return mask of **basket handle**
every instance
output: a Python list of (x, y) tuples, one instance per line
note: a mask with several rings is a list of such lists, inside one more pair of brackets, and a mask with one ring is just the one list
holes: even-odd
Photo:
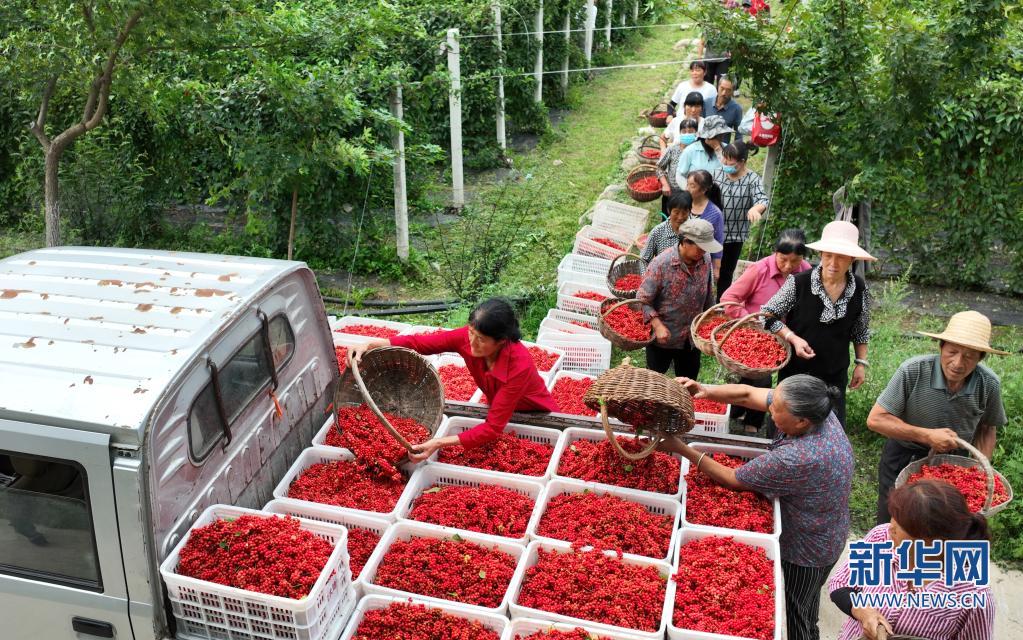
[[(994, 471), (987, 457), (971, 444), (957, 437), (957, 445), (961, 448), (966, 450), (978, 461), (985, 472), (986, 476), (986, 484), (987, 494), (981, 512), (987, 512), (990, 508), (994, 493)], [(926, 461), (930, 461), (933, 457), (939, 453), (932, 449), (928, 453)]]
[(664, 439), (660, 433), (651, 438), (650, 446), (643, 450), (637, 453), (632, 453), (625, 450), (618, 441), (612, 430), (608, 420), (606, 404), (602, 398), (600, 399), (601, 413), (601, 418), (605, 432), (614, 449), (619, 456), (630, 461), (639, 461), (645, 459), (655, 451), (657, 447)]
[(609, 269), (608, 274), (609, 278), (617, 262), (621, 259), (626, 257), (630, 258), (634, 258), (641, 261), (645, 262), (639, 255), (632, 253), (622, 253), (612, 259)]
[(600, 316), (602, 320), (609, 314), (619, 307), (626, 304), (636, 302), (642, 303), (642, 301), (635, 299), (629, 299), (625, 300), (622, 300), (612, 305), (604, 312), (602, 312)]
[(725, 301), (714, 305), (707, 309), (696, 317), (693, 322), (693, 326), (697, 327), (713, 312), (721, 308), (732, 305), (733, 306), (744, 306), (740, 303), (732, 301)]
[(377, 417), (388, 432), (410, 453), (414, 453), (413, 446), (392, 426), (388, 420), (380, 410), (371, 396), (362, 378), (357, 362), (355, 361), (353, 351), (348, 351), (348, 363), (360, 392), (366, 403)]
[(723, 345), (727, 340), (735, 329), (744, 324), (748, 321), (764, 315), (762, 313), (756, 312), (747, 315), (737, 320), (730, 326), (720, 342)]
[(657, 167), (655, 164), (643, 163), (645, 164), (640, 164), (633, 168), (628, 174), (626, 180), (626, 184), (630, 184), (632, 178), (634, 174), (640, 171), (647, 172), (652, 172), (656, 173)]

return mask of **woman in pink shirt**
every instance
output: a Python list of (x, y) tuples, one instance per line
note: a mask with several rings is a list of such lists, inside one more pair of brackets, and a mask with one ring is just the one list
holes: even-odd
[[(775, 246), (773, 253), (749, 266), (742, 274), (721, 296), (720, 302), (736, 302), (743, 306), (730, 306), (725, 309), (731, 316), (737, 318), (760, 311), (762, 305), (774, 296), (790, 275), (809, 270), (812, 266), (803, 258), (806, 254), (806, 236), (802, 229), (787, 229), (782, 232)], [(746, 434), (755, 434), (761, 427), (764, 417), (764, 412), (741, 410)], [(764, 388), (771, 388), (771, 377), (761, 380), (741, 379), (739, 383)]]
[(473, 379), (489, 400), (490, 407), (484, 422), (455, 436), (432, 438), (414, 447), (417, 452), (408, 456), (414, 463), (424, 460), (443, 447), (460, 445), (468, 449), (487, 444), (500, 436), (515, 411), (559, 411), (558, 406), (539, 374), (528, 350), (520, 341), (521, 335), (517, 318), (511, 305), (503, 299), (493, 298), (481, 302), (470, 312), (468, 326), (448, 331), (375, 340), (353, 351), (358, 360), (364, 351), (384, 346), (405, 347), (426, 355), (456, 351), (463, 359)]
[[(852, 584), (853, 573), (848, 559), (838, 567), (827, 586), (832, 600), (848, 617), (838, 640), (877, 639), (879, 627), (884, 627), (889, 635), (921, 637), (930, 640), (992, 640), (996, 605), (990, 586), (981, 586), (971, 581), (967, 572), (950, 580), (941, 569), (939, 580), (925, 574), (913, 575), (915, 555), (911, 552), (904, 557), (912, 564), (900, 567), (901, 558), (894, 550), (905, 541), (916, 544), (949, 541), (990, 541), (990, 532), (986, 517), (970, 512), (962, 493), (945, 481), (928, 479), (905, 485), (891, 492), (888, 499), (891, 522), (874, 527), (864, 538), (863, 542), (883, 545), (891, 554), (890, 574), (879, 572), (885, 578), (872, 585)], [(936, 605), (931, 608), (920, 608), (913, 605), (911, 597), (921, 601), (926, 598)], [(939, 566), (952, 561), (951, 554), (945, 553)], [(928, 553), (923, 558), (929, 562), (934, 557)]]

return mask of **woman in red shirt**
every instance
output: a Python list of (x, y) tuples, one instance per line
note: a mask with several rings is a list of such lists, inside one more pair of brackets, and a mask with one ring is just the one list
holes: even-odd
[(499, 437), (515, 411), (558, 411), (557, 403), (550, 394), (527, 349), (520, 342), (521, 336), (518, 321), (510, 304), (503, 299), (493, 298), (480, 303), (471, 311), (467, 327), (430, 334), (402, 336), (386, 339), (377, 339), (353, 351), (357, 362), (366, 350), (386, 346), (406, 347), (424, 355), (456, 351), (463, 359), (474, 380), (489, 400), (490, 407), (484, 422), (456, 436), (433, 438), (415, 446), (416, 453), (410, 455), (410, 460), (417, 462), (427, 459), (436, 451), (444, 447), (460, 445), (468, 449), (483, 445)]

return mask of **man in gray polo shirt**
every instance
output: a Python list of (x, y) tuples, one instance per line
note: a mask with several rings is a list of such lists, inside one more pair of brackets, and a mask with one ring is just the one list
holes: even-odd
[(947, 453), (958, 448), (957, 438), (971, 443), (989, 458), (993, 455), (997, 429), (1006, 423), (998, 375), (979, 362), (989, 353), (1009, 355), (990, 346), (991, 324), (987, 317), (973, 310), (954, 314), (942, 334), (920, 333), (939, 340), (939, 354), (913, 357), (902, 363), (873, 407), (867, 419), (868, 428), (888, 438), (883, 447), (878, 469), (879, 494), (877, 508), (877, 524), (890, 522), (886, 499), (900, 471), (911, 462), (925, 457), (930, 449)]

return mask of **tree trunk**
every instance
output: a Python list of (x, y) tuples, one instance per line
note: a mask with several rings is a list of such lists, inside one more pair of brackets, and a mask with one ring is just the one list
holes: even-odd
[(298, 192), (298, 187), (296, 186), (293, 190), (288, 244), (287, 255), (287, 260), (292, 260), (295, 234), (297, 212)]
[(45, 210), (45, 239), (47, 247), (59, 246), (61, 242), (59, 196), (59, 164), (63, 149), (52, 146), (45, 152), (45, 169), (44, 188)]

